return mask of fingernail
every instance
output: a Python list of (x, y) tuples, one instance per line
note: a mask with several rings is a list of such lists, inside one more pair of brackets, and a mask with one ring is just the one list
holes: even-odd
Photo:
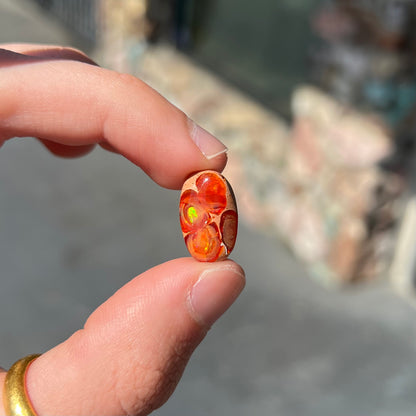
[(209, 269), (203, 272), (192, 288), (189, 295), (188, 302), (191, 314), (196, 321), (201, 325), (209, 327), (231, 306), (243, 289), (245, 284), (245, 280), (244, 273), (236, 271), (234, 267), (224, 266)]
[(204, 129), (196, 124), (195, 122), (190, 119), (188, 119), (189, 128), (191, 137), (202, 153), (207, 159), (212, 159), (228, 151), (227, 147), (219, 140)]

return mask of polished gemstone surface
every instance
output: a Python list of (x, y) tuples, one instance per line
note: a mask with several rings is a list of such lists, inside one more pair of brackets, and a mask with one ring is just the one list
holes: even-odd
[(186, 245), (191, 255), (199, 261), (212, 262), (226, 258), (234, 248), (237, 234), (238, 222), (238, 217), (235, 197), (229, 184), (223, 176), (215, 171), (204, 171), (196, 174), (186, 180), (183, 186), (180, 199), (180, 223)]

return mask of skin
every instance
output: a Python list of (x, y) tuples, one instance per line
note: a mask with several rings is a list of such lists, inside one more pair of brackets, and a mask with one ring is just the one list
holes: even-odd
[[(46, 352), (29, 367), (26, 382), (28, 394), (38, 414), (82, 415), (87, 414), (111, 415), (126, 414), (146, 415), (163, 404), (173, 391), (193, 351), (205, 336), (209, 328), (233, 302), (244, 288), (244, 271), (231, 260), (214, 263), (200, 263), (191, 258), (174, 259), (151, 269), (133, 279), (93, 312), (83, 327), (64, 342)], [(208, 169), (222, 171), (226, 163), (225, 152), (208, 159), (192, 140), (188, 117), (143, 82), (131, 76), (101, 68), (81, 52), (73, 49), (31, 44), (0, 45), (0, 145), (14, 137), (36, 137), (54, 154), (64, 157), (82, 156), (98, 145), (120, 154), (142, 169), (158, 184), (166, 188), (179, 189), (186, 178), (193, 172)], [(0, 388), (0, 415), (4, 414), (2, 392)], [(6, 372), (0, 369), (0, 386), (4, 381)]]

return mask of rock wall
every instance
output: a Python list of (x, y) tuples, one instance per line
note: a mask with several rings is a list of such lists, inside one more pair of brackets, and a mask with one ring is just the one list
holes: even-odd
[(395, 238), (395, 222), (400, 211), (400, 196), (405, 186), (404, 175), (383, 168), (380, 162), (392, 157), (396, 151), (392, 133), (384, 122), (374, 114), (360, 112), (338, 102), (313, 86), (300, 86), (293, 92), (292, 103), (293, 120), (290, 124), (196, 64), (186, 56), (165, 45), (149, 46), (145, 39), (145, 2), (130, 0), (121, 11), (118, 2), (107, 0), (103, 9), (106, 17), (101, 53), (104, 61), (114, 68), (128, 71), (142, 78), (196, 121), (223, 140), (229, 148), (229, 163), (225, 173), (234, 187), (241, 216), (248, 224), (282, 239), (299, 259), (306, 264), (311, 274), (326, 284), (335, 285), (373, 279), (384, 274), (390, 264)]

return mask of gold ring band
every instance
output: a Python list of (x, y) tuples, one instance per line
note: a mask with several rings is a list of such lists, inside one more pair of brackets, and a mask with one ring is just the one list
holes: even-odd
[(14, 363), (7, 373), (4, 386), (3, 398), (5, 410), (7, 416), (38, 416), (33, 408), (33, 407), (27, 394), (26, 383), (26, 372), (29, 366), (40, 354), (34, 354), (23, 358)]

